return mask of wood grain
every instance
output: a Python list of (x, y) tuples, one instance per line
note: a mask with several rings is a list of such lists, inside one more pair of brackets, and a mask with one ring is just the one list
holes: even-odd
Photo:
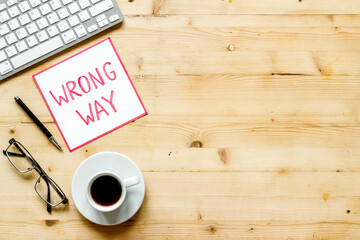
[[(293, 76), (275, 75), (255, 77), (231, 75), (209, 75), (145, 76), (137, 75), (132, 77), (141, 97), (144, 99), (147, 109), (151, 114), (131, 125), (139, 126), (136, 123), (146, 124), (186, 124), (195, 130), (206, 126), (229, 125), (251, 126), (258, 123), (263, 127), (275, 126), (290, 127), (359, 127), (359, 113), (360, 80), (358, 76), (340, 76), (336, 77), (310, 76)], [(3, 99), (9, 103), (3, 106), (4, 112), (12, 111), (14, 115), (4, 115), (0, 121), (7, 126), (14, 118), (21, 122), (31, 124), (31, 120), (21, 111), (13, 111), (13, 109), (20, 109), (14, 101), (7, 101), (13, 97), (12, 92), (16, 92), (18, 79), (14, 79), (7, 87), (0, 90)], [(50, 125), (53, 121), (39, 93), (33, 94), (36, 90), (32, 81), (25, 81), (27, 91), (23, 93), (22, 98), (34, 111), (39, 113), (39, 118)], [(214, 91), (215, 87), (219, 91)]]
[[(329, 236), (336, 237), (343, 236), (357, 228), (359, 206), (359, 192), (347, 183), (358, 184), (359, 173), (293, 173), (289, 172), (267, 173), (156, 173), (144, 174), (147, 184), (147, 192), (146, 199), (139, 213), (128, 223), (112, 229), (112, 236), (117, 228), (120, 233), (129, 231), (124, 237), (134, 237), (157, 238), (166, 239), (170, 233), (175, 238), (183, 238), (187, 235), (198, 237), (245, 237), (264, 237), (270, 232), (279, 238), (282, 230), (290, 236), (297, 230), (302, 237), (314, 232), (323, 237)], [(59, 209), (50, 216), (44, 211), (44, 206), (34, 195), (33, 191), (24, 191), (22, 200), (14, 201), (6, 207), (1, 207), (1, 212), (8, 216), (7, 221), (22, 230), (19, 238), (33, 234), (38, 237), (45, 233), (49, 236), (67, 238), (71, 236), (77, 238), (84, 234), (111, 233), (105, 228), (97, 226), (80, 217), (73, 204), (65, 209)], [(5, 188), (9, 196), (17, 195), (17, 190), (12, 188)], [(24, 222), (23, 214), (33, 216), (33, 222)], [(325, 234), (323, 228), (334, 228)], [(24, 223), (29, 229), (18, 226)], [(60, 178), (59, 174), (54, 174), (54, 178)], [(70, 178), (70, 174), (61, 178)], [(1, 230), (7, 227), (0, 225)], [(10, 201), (3, 197), (2, 201)], [(18, 179), (14, 183), (19, 184)], [(315, 232), (320, 228), (319, 233)]]
[[(119, 0), (119, 5), (125, 16), (124, 23), (47, 60), (0, 84), (0, 139), (4, 150), (10, 137), (14, 137), (25, 145), (49, 174), (62, 188), (69, 198), (69, 204), (56, 208), (50, 216), (33, 188), (37, 175), (30, 172), (25, 178), (15, 171), (4, 156), (0, 159), (0, 239), (274, 239), (360, 239), (360, 191), (358, 187), (360, 176), (360, 116), (360, 54), (359, 2), (352, 0), (337, 1), (333, 0), (277, 0), (273, 1), (213, 0), (204, 1), (196, 0)], [(148, 111), (148, 115), (71, 153), (57, 151), (12, 99), (18, 94), (48, 128), (64, 148), (64, 142), (31, 77), (34, 74), (109, 36), (113, 41)], [(146, 183), (146, 196), (140, 211), (126, 223), (112, 227), (99, 226), (88, 221), (76, 209), (71, 196), (71, 182), (75, 170), (84, 159), (100, 151), (120, 152), (132, 158), (143, 172)]]
[[(345, 15), (311, 16), (261, 16), (257, 18), (253, 16), (227, 16), (222, 20), (218, 17), (212, 20), (212, 15), (201, 16), (201, 15), (183, 16), (147, 17), (137, 16), (127, 17), (122, 27), (102, 34), (99, 38), (91, 40), (51, 59), (42, 65), (38, 65), (32, 70), (38, 73), (43, 67), (51, 66), (65, 57), (69, 56), (93, 44), (106, 36), (110, 36), (114, 42), (117, 50), (124, 56), (124, 63), (130, 73), (148, 75), (171, 75), (228, 74), (260, 76), (275, 74), (332, 76), (337, 75), (360, 75), (358, 54), (359, 50), (359, 30), (355, 25), (357, 18)], [(193, 64), (183, 64), (184, 60)], [(268, 27), (266, 22), (272, 22)], [(31, 73), (25, 76), (30, 77)], [(115, 34), (118, 30), (119, 34)]]
[(227, 15), (240, 14), (359, 14), (360, 6), (359, 2), (351, 0), (345, 0), (340, 3), (335, 0), (318, 0), (314, 1), (298, 0), (291, 1), (285, 0), (275, 0), (270, 2), (259, 0), (246, 1), (244, 0), (210, 0), (206, 1), (196, 0), (183, 0), (179, 2), (175, 0), (145, 0), (141, 1), (137, 0), (117, 0), (122, 10), (128, 14), (151, 14), (155, 13), (160, 14), (182, 15), (187, 14), (223, 14)]

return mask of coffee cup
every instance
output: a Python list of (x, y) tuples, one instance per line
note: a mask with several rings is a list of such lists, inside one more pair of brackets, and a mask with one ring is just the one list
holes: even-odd
[(109, 212), (113, 211), (117, 209), (121, 206), (124, 201), (126, 197), (127, 188), (131, 187), (140, 183), (140, 180), (138, 176), (135, 176), (126, 178), (122, 178), (114, 172), (108, 171), (105, 171), (94, 174), (90, 179), (87, 185), (87, 199), (91, 206), (101, 212)]

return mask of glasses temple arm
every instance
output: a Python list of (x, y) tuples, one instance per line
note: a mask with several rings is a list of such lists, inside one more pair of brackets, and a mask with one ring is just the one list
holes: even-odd
[(16, 141), (13, 143), (16, 148), (18, 148), (18, 150), (24, 155), (22, 156), (26, 156), (25, 152), (20, 148), (22, 147), (18, 147), (20, 146), (16, 143)]
[(15, 153), (3, 150), (3, 153), (6, 157), (6, 152), (9, 156), (13, 156), (24, 157), (24, 155), (23, 154)]
[(48, 194), (47, 195), (47, 203), (48, 201), (47, 206), (47, 210), (50, 214), (51, 212), (51, 205), (49, 204), (51, 200), (50, 199), (50, 189), (48, 181), (44, 178), (45, 181), (47, 185)]
[(58, 185), (53, 183), (53, 180), (48, 180), (51, 179), (45, 172), (41, 169), (43, 173), (42, 178), (44, 179), (48, 186), (48, 190), (49, 188), (49, 184), (50, 184), (60, 197), (64, 198), (63, 201), (64, 204), (69, 200), (67, 199), (65, 194), (60, 190), (58, 189), (61, 189), (57, 186)]

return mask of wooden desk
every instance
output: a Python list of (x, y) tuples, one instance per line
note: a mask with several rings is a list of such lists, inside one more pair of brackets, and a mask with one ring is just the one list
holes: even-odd
[[(55, 209), (50, 216), (32, 188), (37, 174), (29, 174), (28, 178), (22, 178), (2, 156), (0, 163), (0, 239), (237, 239), (241, 238), (276, 239), (360, 239), (360, 201), (360, 55), (359, 0), (272, 0), (206, 0), (120, 0), (119, 5), (126, 17), (124, 24), (33, 67), (0, 85), (1, 118), (0, 135), (2, 149), (6, 148), (8, 139), (14, 137), (23, 142), (69, 197), (68, 207)], [(19, 95), (42, 120), (64, 147), (65, 145), (31, 77), (35, 73), (109, 36), (110, 35), (150, 115), (113, 132), (72, 153), (57, 151), (16, 104), (12, 97)], [(75, 170), (85, 158), (95, 153), (106, 150), (120, 152), (134, 159), (143, 172), (146, 182), (146, 195), (142, 208), (130, 221), (116, 227), (104, 227), (93, 224), (81, 216), (75, 207), (71, 197), (71, 181)]]

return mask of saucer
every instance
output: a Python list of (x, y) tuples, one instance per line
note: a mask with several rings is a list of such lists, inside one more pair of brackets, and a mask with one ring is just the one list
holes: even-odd
[[(73, 200), (77, 208), (82, 215), (89, 220), (97, 224), (104, 225), (116, 225), (124, 222), (131, 218), (139, 209), (143, 201), (145, 194), (145, 184), (143, 176), (138, 166), (129, 158), (123, 154), (112, 152), (100, 152), (89, 157), (80, 164), (73, 176), (71, 190)], [(123, 178), (131, 177), (136, 175), (140, 178), (140, 183), (134, 186), (127, 188), (126, 198), (122, 205), (117, 209), (111, 212), (101, 212), (92, 207), (88, 201), (86, 196), (87, 184), (91, 177), (95, 174), (102, 171), (113, 171)]]

